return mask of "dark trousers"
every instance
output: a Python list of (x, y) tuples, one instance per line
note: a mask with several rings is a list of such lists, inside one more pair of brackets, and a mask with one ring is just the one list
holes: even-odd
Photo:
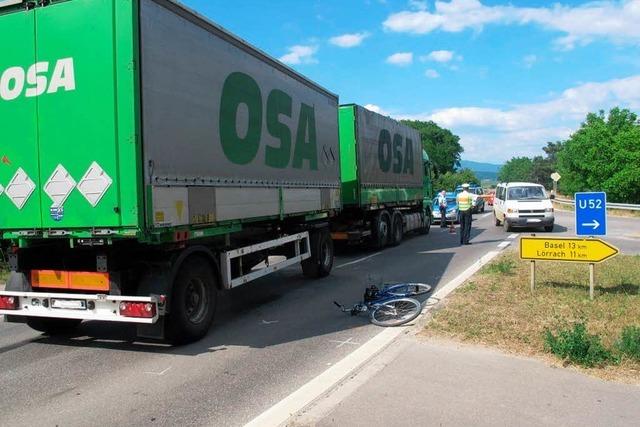
[(470, 208), (469, 210), (465, 211), (460, 211), (460, 244), (466, 244), (469, 242), (471, 229), (472, 217), (472, 212)]
[(441, 223), (441, 228), (445, 228), (447, 227), (446, 222), (446, 207), (440, 207)]

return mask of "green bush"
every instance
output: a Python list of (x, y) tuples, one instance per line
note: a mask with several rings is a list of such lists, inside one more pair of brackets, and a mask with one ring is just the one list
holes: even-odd
[(572, 329), (561, 329), (555, 336), (551, 331), (546, 330), (544, 339), (546, 349), (556, 355), (571, 362), (585, 367), (602, 366), (608, 363), (615, 363), (616, 359), (611, 352), (603, 346), (599, 336), (587, 334), (586, 326), (582, 323), (575, 323)]
[(640, 327), (634, 326), (628, 326), (623, 329), (620, 339), (616, 344), (616, 347), (620, 353), (630, 358), (640, 361)]

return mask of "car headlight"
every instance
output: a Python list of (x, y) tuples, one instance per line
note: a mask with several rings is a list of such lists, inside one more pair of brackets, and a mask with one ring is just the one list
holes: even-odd
[(550, 213), (554, 212), (554, 208), (552, 206), (551, 208), (547, 208), (546, 207), (545, 212)]
[(508, 208), (507, 211), (507, 213), (518, 213), (518, 209), (512, 208)]

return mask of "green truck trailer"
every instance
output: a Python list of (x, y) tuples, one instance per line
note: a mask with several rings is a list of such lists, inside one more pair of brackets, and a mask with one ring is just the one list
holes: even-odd
[[(341, 191), (338, 129), (338, 97), (173, 0), (0, 0), (0, 235), (9, 245), (10, 278), (0, 296), (0, 312), (10, 321), (26, 321), (32, 328), (53, 333), (75, 327), (83, 320), (136, 323), (139, 336), (168, 339), (176, 343), (196, 340), (205, 335), (213, 319), (218, 293), (291, 265), (301, 264), (304, 274), (313, 278), (328, 275), (333, 264), (332, 221), (340, 213)], [(420, 189), (400, 189), (409, 193), (410, 205), (418, 212)], [(367, 193), (360, 188), (355, 205), (363, 207)], [(386, 202), (387, 186), (376, 203)]]
[(415, 231), (428, 234), (431, 224), (431, 166), (427, 154), (423, 151), (419, 131), (360, 106), (351, 104), (340, 106), (339, 113), (342, 210), (331, 222), (333, 240), (356, 244), (367, 241), (379, 249), (387, 245), (397, 246), (402, 240), (404, 233)]

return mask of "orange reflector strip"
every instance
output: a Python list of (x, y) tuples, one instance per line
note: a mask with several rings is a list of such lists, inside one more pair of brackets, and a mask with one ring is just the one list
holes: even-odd
[(109, 273), (83, 272), (74, 272), (46, 270), (31, 270), (31, 283), (33, 288), (46, 288), (69, 289), (93, 291), (108, 291), (110, 288)]
[(81, 272), (69, 272), (69, 289), (88, 290), (93, 290), (108, 291), (110, 288), (109, 273)]
[(348, 240), (348, 233), (344, 232), (335, 232), (331, 233), (332, 240)]
[(31, 270), (31, 281), (32, 287), (38, 287), (55, 288), (68, 289), (68, 272), (63, 271), (43, 270)]

